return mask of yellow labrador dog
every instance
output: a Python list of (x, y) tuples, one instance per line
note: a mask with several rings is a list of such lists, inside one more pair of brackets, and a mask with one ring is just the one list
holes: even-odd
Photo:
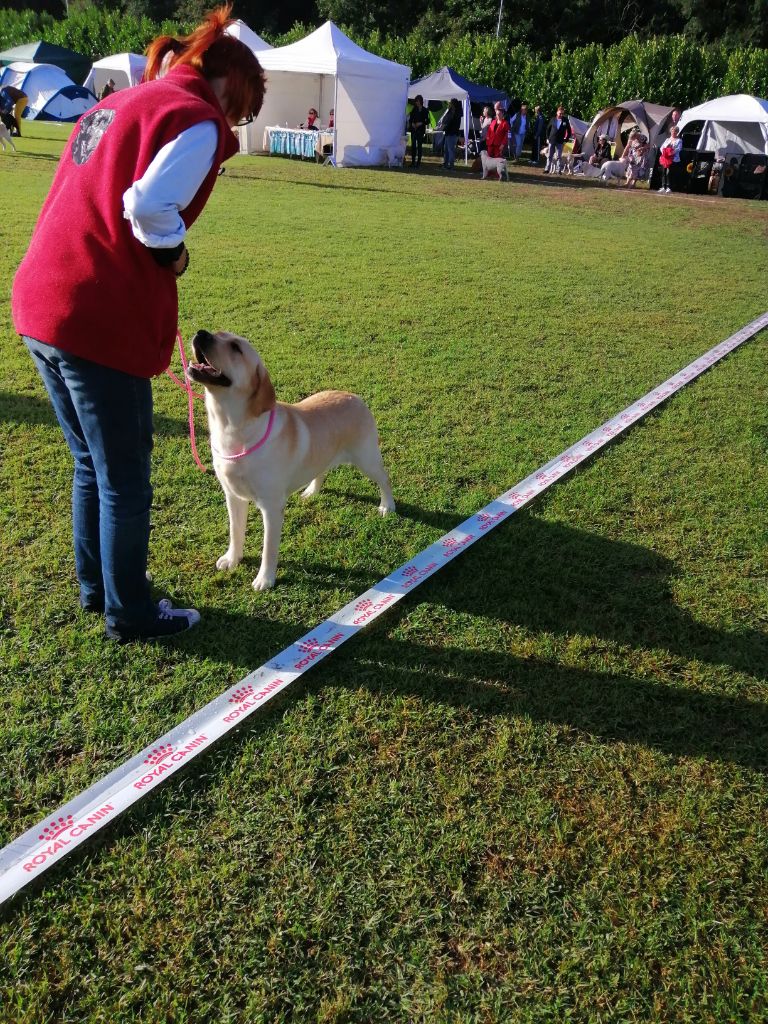
[(249, 501), (262, 511), (264, 534), (261, 567), (252, 587), (260, 591), (274, 586), (286, 500), (292, 492), (304, 487), (302, 497), (310, 497), (320, 490), (325, 474), (335, 466), (351, 463), (378, 486), (381, 498), (379, 511), (383, 516), (395, 508), (391, 487), (379, 449), (376, 426), (372, 413), (359, 396), (339, 391), (323, 391), (292, 405), (276, 401), (274, 388), (260, 355), (247, 340), (226, 332), (211, 333), (199, 330), (192, 341), (195, 361), (189, 364), (189, 379), (204, 386), (215, 472), (224, 490), (229, 517), (230, 540), (228, 550), (217, 561), (218, 570), (234, 569), (242, 559)]

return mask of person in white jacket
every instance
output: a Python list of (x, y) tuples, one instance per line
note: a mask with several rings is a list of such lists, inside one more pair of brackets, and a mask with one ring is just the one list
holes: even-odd
[(661, 146), (659, 159), (662, 170), (662, 186), (658, 189), (659, 193), (671, 194), (672, 190), (670, 186), (670, 170), (674, 164), (680, 164), (683, 142), (677, 126), (671, 126), (670, 135)]

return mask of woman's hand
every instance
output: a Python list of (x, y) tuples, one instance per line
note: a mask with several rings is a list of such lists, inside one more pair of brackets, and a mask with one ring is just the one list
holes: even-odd
[(182, 275), (186, 271), (189, 261), (189, 253), (185, 244), (182, 244), (181, 252), (179, 256), (171, 265), (171, 267), (177, 277)]

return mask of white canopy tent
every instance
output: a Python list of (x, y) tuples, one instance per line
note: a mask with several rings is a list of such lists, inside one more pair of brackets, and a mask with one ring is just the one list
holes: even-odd
[(273, 49), (273, 47), (254, 32), (240, 19), (236, 20), (226, 28), (225, 32), (244, 43), (254, 53), (259, 54), (265, 50)]
[(127, 52), (117, 54), (103, 58), (94, 63), (83, 85), (98, 97), (110, 78), (114, 81), (116, 91), (137, 85), (141, 82), (148, 59), (143, 55)]
[(352, 41), (329, 20), (314, 32), (294, 44), (259, 52), (258, 57), (267, 75), (267, 88), (263, 109), (252, 124), (240, 129), (241, 152), (264, 152), (264, 129), (268, 126), (295, 126), (304, 120), (309, 106), (318, 109), (320, 124), (327, 124), (330, 110), (334, 109), (333, 159), (337, 166), (372, 166), (388, 163), (393, 152), (403, 151), (405, 111), (410, 69), (367, 52)]
[(24, 92), (28, 98), (28, 105), (24, 113), (24, 118), (61, 121), (74, 121), (97, 103), (96, 97), (87, 89), (74, 83), (59, 66), (24, 62), (13, 62), (0, 70), (0, 86), (12, 86)]
[(682, 115), (679, 122), (681, 131), (691, 122), (704, 122), (697, 146), (698, 151), (724, 152), (731, 154), (751, 154), (768, 155), (768, 100), (744, 94), (736, 94), (715, 99), (687, 110)]

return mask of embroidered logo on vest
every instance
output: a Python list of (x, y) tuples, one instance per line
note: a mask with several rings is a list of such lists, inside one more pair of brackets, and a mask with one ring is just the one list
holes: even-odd
[(106, 131), (114, 119), (115, 111), (111, 109), (101, 109), (86, 115), (80, 121), (78, 131), (72, 145), (72, 158), (75, 164), (81, 165), (87, 162), (95, 151)]

